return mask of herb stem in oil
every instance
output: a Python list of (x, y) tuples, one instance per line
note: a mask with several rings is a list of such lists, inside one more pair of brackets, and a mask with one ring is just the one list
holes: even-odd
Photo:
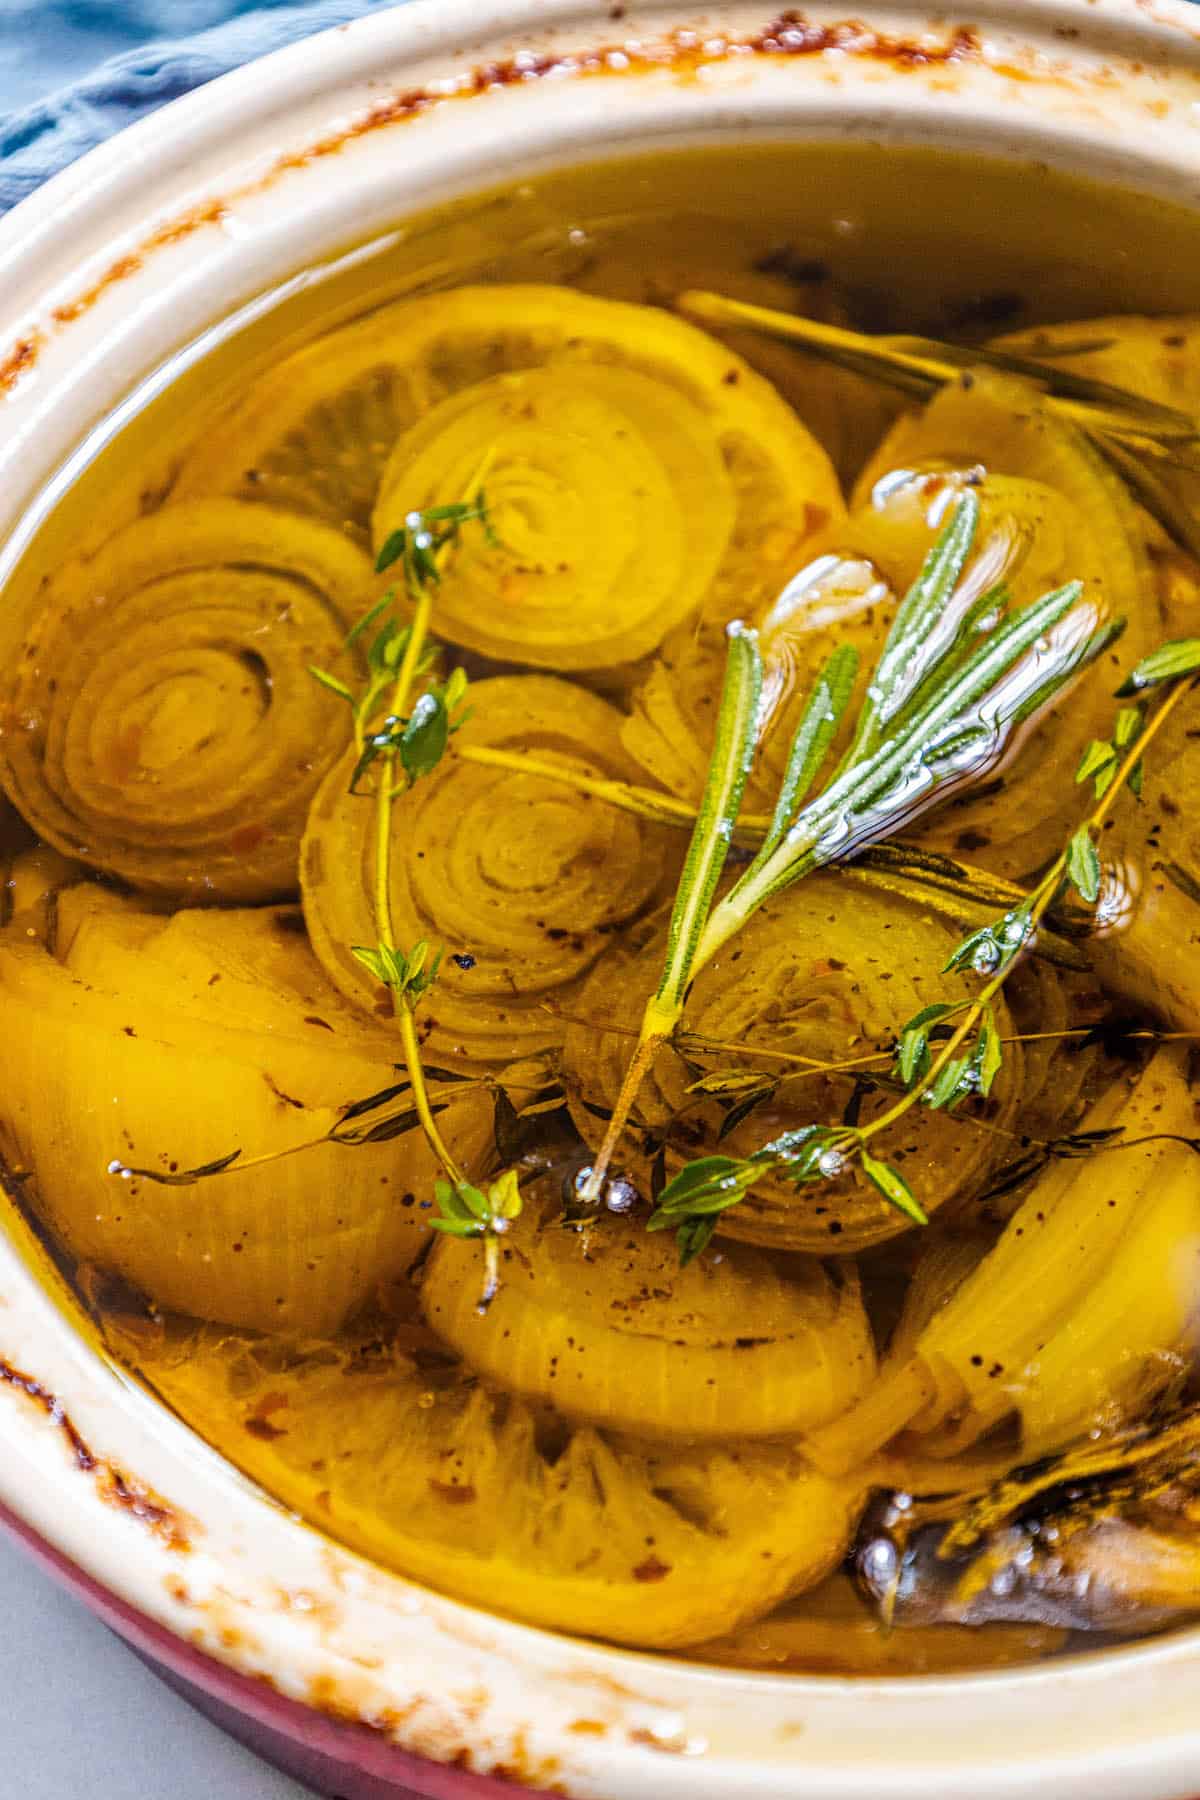
[[(429, 1101), (412, 1000), (409, 991), (390, 983), (387, 989), (398, 1025), (405, 1065), (421, 1127), (448, 1180), (458, 1187), (468, 1178), (441, 1133)], [(392, 809), (397, 787), (393, 778), (398, 752), (394, 747), (384, 753), (383, 764), (377, 775), (375, 797), (375, 830), (374, 917), (379, 943), (392, 953), (397, 950), (391, 902), (391, 877)], [(432, 589), (429, 583), (408, 581), (415, 608), (400, 667), (392, 690), (389, 711), (396, 718), (405, 718), (428, 639), (432, 614)], [(446, 540), (437, 553), (439, 570), (454, 540)]]
[[(958, 1026), (940, 1049), (921, 1081), (898, 1101), (859, 1132), (863, 1141), (878, 1135), (902, 1118), (911, 1107), (932, 1091), (975, 1032), (1033, 938), (1068, 877), (1070, 846), (1061, 852), (1034, 889), (1019, 919), (1020, 936), (1014, 939), (1012, 955), (1002, 955), (994, 972), (978, 995), (969, 1003)], [(1126, 754), (1113, 778), (1082, 829), (1093, 841), (1098, 836), (1150, 744), (1195, 683), (1179, 682), (1171, 689)]]

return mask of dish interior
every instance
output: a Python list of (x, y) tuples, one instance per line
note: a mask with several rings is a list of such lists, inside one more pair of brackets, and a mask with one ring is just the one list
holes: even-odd
[(1192, 1058), (1200, 1009), (1197, 648), (1200, 361), (1200, 232), (1194, 215), (1037, 166), (859, 145), (777, 145), (606, 163), (467, 198), (293, 281), (190, 349), (107, 431), (11, 576), (0, 612), (0, 1013), (4, 1182), (104, 1347), (229, 1460), (325, 1534), (450, 1595), (556, 1630), (743, 1668), (874, 1676), (999, 1667), (1188, 1625), (1195, 1610), (1196, 1276), (1200, 1237)]

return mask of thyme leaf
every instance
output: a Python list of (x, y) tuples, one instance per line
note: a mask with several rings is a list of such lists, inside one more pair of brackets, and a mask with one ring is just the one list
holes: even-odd
[(778, 1082), (769, 1078), (761, 1079), (727, 1110), (718, 1130), (717, 1141), (722, 1142), (763, 1104), (775, 1096), (778, 1088)]
[[(1110, 740), (1091, 740), (1085, 750), (1076, 773), (1076, 783), (1092, 780), (1096, 799), (1101, 800), (1119, 774), (1126, 753), (1143, 733), (1147, 715), (1145, 702), (1133, 707), (1119, 709)], [(1140, 799), (1143, 773), (1142, 763), (1139, 759), (1125, 775), (1125, 785)]]
[(354, 702), (354, 696), (350, 688), (342, 681), (327, 671), (311, 664), (307, 666), (309, 674), (322, 686), (353, 706)]
[(717, 1222), (713, 1217), (689, 1219), (677, 1229), (676, 1236), (681, 1267), (685, 1267), (707, 1248), (715, 1233)]
[(405, 722), (396, 747), (410, 787), (419, 779), (432, 773), (445, 753), (451, 735), (465, 724), (471, 713), (465, 704), (469, 680), (464, 670), (456, 668), (445, 684), (430, 686), (417, 700), (409, 717)]
[(435, 1196), (438, 1212), (429, 1222), (430, 1227), (441, 1234), (482, 1241), (485, 1249), (485, 1282), (475, 1310), (486, 1313), (499, 1287), (498, 1243), (522, 1211), (522, 1199), (516, 1170), (508, 1169), (482, 1189), (466, 1180), (438, 1179), (435, 1184)]
[(921, 1009), (903, 1027), (897, 1043), (894, 1067), (895, 1076), (906, 1088), (929, 1071), (930, 1062), (929, 1040), (932, 1027), (950, 1016), (957, 1010), (953, 1003), (933, 1003)]
[[(471, 501), (436, 506), (408, 513), (403, 526), (389, 534), (380, 549), (376, 561), (376, 573), (384, 573), (398, 563), (402, 566), (406, 586), (410, 593), (440, 585), (442, 561), (446, 552), (458, 547), (464, 525), (478, 521), (490, 534), (491, 528), (484, 491), (480, 486)], [(360, 630), (372, 622), (369, 614), (360, 624)]]
[(895, 1167), (875, 1157), (865, 1149), (861, 1152), (860, 1161), (863, 1172), (889, 1203), (916, 1224), (923, 1225), (928, 1223), (927, 1217), (905, 1179)]
[(989, 1095), (996, 1076), (999, 1072), (1003, 1061), (1003, 1046), (995, 1017), (994, 1009), (989, 1003), (984, 1009), (978, 1043), (976, 1072), (978, 1091), (985, 1098)]
[(441, 947), (430, 957), (430, 943), (422, 938), (406, 953), (382, 942), (375, 947), (351, 946), (352, 954), (380, 983), (411, 1002), (420, 999), (436, 981), (444, 957)]
[(1032, 896), (1017, 907), (1009, 910), (998, 919), (970, 933), (956, 946), (944, 966), (943, 972), (969, 970), (981, 974), (1007, 972), (1025, 947), (1032, 933)]

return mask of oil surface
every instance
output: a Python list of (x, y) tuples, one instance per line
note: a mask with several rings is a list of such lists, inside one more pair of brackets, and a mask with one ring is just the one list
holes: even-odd
[[(427, 1283), (428, 1328), (408, 1283), (387, 1279), (354, 1309), (343, 1332), (247, 1333), (134, 1284), (36, 1202), (29, 1216), (90, 1321), (137, 1374), (234, 1461), (334, 1535), (434, 1584), (547, 1624), (637, 1643), (620, 1621), (675, 1580), (734, 1588), (750, 1578), (716, 1557), (729, 1528), (706, 1512), (714, 1491), (760, 1562), (811, 1533), (815, 1550), (789, 1581), (765, 1586), (757, 1617), (714, 1603), (707, 1632), (665, 1606), (648, 1644), (746, 1668), (878, 1675), (995, 1666), (1179, 1622), (1179, 1606), (1116, 1601), (1096, 1617), (1063, 1594), (1088, 1564), (1042, 1571), (1044, 1600), (1009, 1601), (1017, 1576), (990, 1609), (954, 1613), (932, 1548), (941, 1517), (922, 1512), (902, 1623), (889, 1634), (863, 1596), (888, 1599), (912, 1490), (928, 1496), (948, 1469), (956, 1488), (976, 1495), (1020, 1460), (1007, 1411), (960, 1449), (949, 1434), (923, 1463), (911, 1445), (820, 1481), (728, 1394), (726, 1430), (715, 1451), (698, 1424), (674, 1429), (669, 1399), (652, 1429), (622, 1411), (616, 1378), (596, 1401), (613, 1430), (576, 1429), (552, 1392), (507, 1413), (445, 1347), (475, 1341), (455, 1295)], [(880, 333), (917, 332), (972, 345), (1005, 332), (1097, 315), (1200, 311), (1200, 217), (1032, 165), (862, 145), (778, 145), (609, 162), (482, 195), (413, 221), (290, 284), (179, 357), (171, 378), (99, 451), (49, 517), (7, 587), (0, 615), (0, 658), (13, 662), (50, 576), (70, 557), (91, 557), (119, 528), (172, 506), (199, 449), (219, 458), (229, 409), (282, 360), (401, 297), (434, 295), (469, 284), (547, 283), (669, 310), (681, 290), (702, 287)], [(811, 1243), (786, 1240), (769, 1272), (739, 1245), (749, 1282), (782, 1280), (778, 1330), (777, 1367), (814, 1320), (845, 1322), (848, 1292), (861, 1277), (868, 1337), (882, 1346), (903, 1324), (921, 1279), (933, 1312), (1009, 1224), (1016, 1201), (978, 1207), (930, 1275), (911, 1241), (864, 1243), (853, 1276), (815, 1272)], [(1119, 1004), (1107, 973), (1055, 993), (1031, 976), (1015, 998), (1016, 1034), (1076, 1033), (1091, 1058), (1043, 1080), (1072, 1089), (1076, 1124), (1087, 1105), (1146, 1061), (1128, 1031), (1153, 1028), (1163, 1008)], [(796, 407), (850, 488), (903, 402), (885, 391), (850, 403), (806, 358), (744, 331), (725, 341)], [(518, 1136), (545, 1218), (560, 1206), (587, 1151), (559, 1113)], [(475, 1507), (499, 1499), (483, 1590), (454, 1573)], [(623, 1258), (643, 1255), (618, 1217), (582, 1316), (603, 1315)], [(1135, 1528), (1162, 1531), (1180, 1508), (1178, 1462), (1169, 1461)], [(930, 917), (913, 915), (871, 966), (926, 955)], [(581, 682), (579, 708), (628, 694), (628, 671), (619, 659)], [(176, 716), (153, 714), (128, 755), (176, 754)], [(560, 1600), (590, 1565), (569, 1548), (577, 1538), (604, 1567), (604, 1599)], [(1028, 1502), (1048, 1528), (1070, 1535), (1062, 1494), (1044, 1481)], [(656, 1505), (661, 1523), (629, 1545), (595, 1510), (612, 1518)], [(969, 824), (941, 848), (987, 860), (997, 841)], [(764, 1392), (774, 1392), (758, 1329), (736, 1345)], [(828, 913), (832, 940), (860, 915), (859, 948), (872, 931), (870, 901)], [(838, 1521), (859, 1512), (867, 1488), (875, 1494), (851, 1563)], [(264, 890), (277, 938), (304, 931), (282, 897)], [(682, 1343), (701, 1304), (692, 1297), (662, 1302)], [(662, 893), (630, 904), (632, 955)], [(500, 680), (522, 659), (485, 656), (471, 672)], [(465, 1348), (466, 1361), (504, 1388), (506, 1369)], [(55, 902), (47, 932), (70, 933), (74, 902)], [(258, 706), (263, 671), (253, 667), (236, 705)], [(830, 1082), (823, 1105), (862, 1104), (846, 1083)], [(667, 1331), (644, 1289), (636, 1298), (660, 1338)], [(550, 1251), (537, 1279), (569, 1284)], [(280, 1109), (316, 1107), (274, 1083)], [(164, 1231), (204, 1234), (184, 1209)], [(556, 1521), (536, 1544), (529, 1520), (542, 1512)], [(839, 958), (820, 971), (835, 1006)], [(331, 1013), (315, 1023), (335, 1036), (353, 1029)], [(423, 1471), (417, 1499), (396, 1461)], [(1182, 1228), (1166, 1222), (1181, 1257), (1193, 1253)], [(12, 878), (0, 924), (21, 911)], [(601, 1061), (590, 1040), (574, 1051), (579, 1065)], [(396, 1206), (429, 1210), (430, 1200), (406, 1191)], [(1136, 879), (1150, 883), (1155, 863), (1134, 858)], [(847, 1334), (836, 1356), (869, 1355)], [(188, 1196), (203, 1211), (219, 1183)], [(546, 837), (560, 828), (542, 795)], [(774, 1529), (761, 1534), (762, 1506), (774, 1508)], [(542, 1580), (554, 1604), (529, 1601)], [(598, 1043), (605, 1019), (582, 1022)], [(312, 1453), (288, 1460), (302, 1436)], [(954, 1161), (938, 1147), (931, 1168)]]

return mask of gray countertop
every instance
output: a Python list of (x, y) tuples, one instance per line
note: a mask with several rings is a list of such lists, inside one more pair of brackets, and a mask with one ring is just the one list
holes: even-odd
[(0, 1535), (0, 1687), (4, 1709), (0, 1795), (6, 1800), (157, 1800), (304, 1800), (309, 1791), (270, 1769), (228, 1739), (162, 1685), (103, 1626), (31, 1564), (13, 1543)]

